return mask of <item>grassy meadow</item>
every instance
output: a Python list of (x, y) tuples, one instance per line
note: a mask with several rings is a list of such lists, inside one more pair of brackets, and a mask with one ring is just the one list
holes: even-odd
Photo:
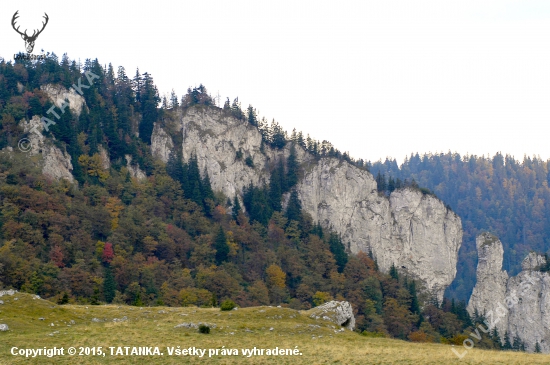
[[(104, 306), (58, 305), (28, 294), (18, 293), (12, 296), (6, 295), (0, 297), (4, 302), (0, 307), (0, 323), (9, 325), (9, 331), (0, 332), (0, 364), (180, 364), (193, 363), (218, 364), (459, 364), (550, 364), (550, 355), (501, 352), (471, 349), (460, 361), (448, 345), (414, 343), (384, 338), (370, 338), (348, 330), (343, 331), (329, 321), (310, 319), (305, 313), (286, 308), (264, 307), (242, 308), (224, 313), (218, 308), (207, 308), (137, 307), (112, 305)], [(66, 356), (27, 358), (10, 354), (14, 346), (22, 349), (64, 347)], [(111, 355), (110, 347), (125, 347), (158, 347), (163, 356), (141, 356)], [(247, 357), (242, 354), (242, 349), (296, 349), (303, 355), (276, 356), (268, 355)], [(79, 347), (101, 347), (106, 356), (71, 356), (66, 353), (71, 345), (79, 351)], [(178, 346), (182, 349), (194, 348), (207, 349), (202, 359), (197, 356), (169, 355), (167, 349)], [(201, 334), (196, 328), (174, 327), (180, 323), (211, 323), (210, 334)], [(238, 355), (214, 355), (210, 357), (208, 349), (223, 349), (238, 350)], [(457, 347), (458, 352), (464, 352), (464, 347)]]

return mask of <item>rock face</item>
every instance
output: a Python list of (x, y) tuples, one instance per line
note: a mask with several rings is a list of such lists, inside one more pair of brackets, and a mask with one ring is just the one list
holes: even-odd
[(324, 304), (314, 308), (308, 311), (308, 317), (316, 319), (322, 319), (329, 320), (335, 323), (348, 329), (353, 331), (355, 327), (355, 320), (352, 307), (350, 303), (346, 301), (331, 301)]
[(503, 248), (502, 244), (498, 238), (489, 233), (483, 233), (476, 238), (476, 245), (478, 253), (478, 262), (476, 274), (477, 278), (477, 282), (474, 288), (467, 307), (468, 312), (473, 315), (476, 309), (480, 315), (492, 311), (493, 315), (499, 314), (499, 318), (501, 318), (498, 322), (494, 321), (499, 333), (503, 335), (507, 329), (506, 323), (508, 313), (501, 308), (505, 302), (508, 277), (507, 272), (502, 270), (503, 252)]
[[(77, 92), (73, 89), (68, 90), (63, 87), (59, 85), (52, 84), (49, 84), (41, 86), (41, 90), (45, 92), (53, 103), (58, 107), (54, 110), (57, 114), (61, 114), (61, 111), (59, 109), (66, 100), (69, 102), (69, 107), (72, 113), (77, 117), (81, 114), (82, 109), (85, 105), (85, 101), (83, 97), (76, 93)], [(51, 116), (49, 116), (50, 119), (55, 119)]]
[(107, 150), (100, 145), (98, 147), (99, 154), (101, 161), (101, 165), (103, 169), (108, 170), (110, 169), (110, 159)]
[[(300, 147), (295, 146), (296, 158), (301, 167), (303, 174), (296, 188), (304, 210), (326, 228), (331, 227), (341, 234), (349, 249), (353, 253), (372, 250), (382, 271), (387, 272), (394, 263), (400, 271), (420, 280), (424, 287), (442, 300), (444, 290), (455, 277), (458, 252), (462, 239), (461, 219), (436, 198), (412, 189), (395, 190), (389, 198), (378, 194), (374, 178), (369, 172), (333, 158), (316, 159)], [(259, 185), (269, 183), (269, 171), (279, 160), (288, 158), (291, 148), (289, 143), (281, 151), (262, 144), (262, 137), (257, 128), (244, 121), (224, 115), (221, 109), (200, 107), (186, 109), (177, 132), (183, 136), (182, 154), (185, 161), (195, 154), (201, 173), (209, 173), (213, 190), (222, 192), (229, 198), (241, 195), (244, 187), (250, 184)], [(156, 125), (151, 139), (155, 141), (152, 151), (162, 159), (167, 159), (170, 142), (163, 129)], [(244, 162), (248, 157), (253, 163), (248, 165)]]
[(522, 270), (517, 276), (509, 278), (506, 272), (501, 270), (503, 255), (502, 245), (497, 238), (489, 234), (484, 233), (476, 239), (479, 259), (477, 271), (477, 282), (467, 308), (471, 315), (477, 308), (478, 314), (485, 314), (491, 327), (496, 326), (502, 338), (506, 330), (512, 340), (516, 335), (524, 342), (527, 351), (533, 352), (537, 342), (541, 345), (541, 352), (550, 353), (550, 273), (539, 271), (540, 267), (546, 263), (544, 256), (531, 252), (522, 263)]
[(144, 171), (142, 171), (139, 167), (139, 165), (132, 165), (132, 157), (129, 155), (125, 155), (125, 158), (127, 162), (127, 168), (131, 176), (136, 179), (141, 181), (142, 180), (146, 179), (146, 175)]
[(28, 137), (30, 141), (30, 149), (28, 152), (29, 156), (41, 154), (43, 159), (42, 170), (43, 174), (53, 179), (66, 179), (71, 182), (74, 182), (74, 178), (71, 172), (73, 168), (69, 154), (55, 146), (52, 141), (44, 137), (42, 133), (44, 127), (38, 116), (34, 116), (29, 122), (25, 121), (22, 126), (23, 126), (25, 132), (29, 132)]
[(387, 198), (378, 194), (373, 176), (368, 172), (357, 168), (347, 163), (328, 158), (321, 160), (307, 172), (298, 187), (299, 195), (303, 208), (325, 227), (332, 227), (342, 235), (343, 242), (348, 242), (350, 251), (354, 253), (372, 250), (381, 270), (387, 272), (393, 264), (401, 271), (422, 281), (428, 290), (442, 300), (444, 291), (455, 277), (458, 251), (462, 240), (461, 219), (434, 196), (424, 195), (420, 191), (408, 188), (395, 191)]
[(171, 138), (166, 132), (160, 125), (160, 123), (155, 123), (151, 140), (151, 152), (153, 156), (161, 160), (166, 164), (174, 147), (174, 144)]
[[(282, 151), (277, 151), (265, 146), (263, 154), (261, 150), (262, 139), (258, 129), (243, 121), (230, 117), (224, 116), (221, 110), (194, 108), (190, 108), (183, 117), (180, 131), (183, 135), (183, 157), (186, 162), (192, 155), (196, 155), (201, 173), (206, 169), (211, 181), (213, 190), (221, 191), (229, 198), (242, 193), (243, 188), (251, 183), (257, 185), (269, 182), (269, 166), (273, 166), (280, 158), (287, 158), (290, 152), (290, 145)], [(297, 160), (301, 163), (312, 159), (302, 148), (296, 148)], [(244, 162), (248, 156), (252, 159), (254, 168), (249, 166)], [(242, 151), (242, 157), (237, 159), (237, 151)], [(157, 138), (154, 133), (152, 138)]]

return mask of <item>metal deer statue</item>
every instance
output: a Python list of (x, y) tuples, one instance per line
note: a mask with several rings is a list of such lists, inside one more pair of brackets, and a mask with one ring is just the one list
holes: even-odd
[(27, 35), (27, 30), (23, 33), (19, 31), (19, 25), (16, 29), (16, 23), (15, 25), (16, 20), (19, 16), (18, 15), (18, 11), (16, 11), (12, 18), (12, 26), (16, 32), (20, 34), (22, 38), (25, 42), (25, 47), (27, 51), (27, 53), (31, 53), (33, 50), (36, 39), (41, 32), (43, 31), (47, 24), (49, 19), (47, 14), (45, 12), (45, 22), (41, 23), (43, 24), (42, 29), (38, 30), (34, 30), (32, 35), (31, 36)]

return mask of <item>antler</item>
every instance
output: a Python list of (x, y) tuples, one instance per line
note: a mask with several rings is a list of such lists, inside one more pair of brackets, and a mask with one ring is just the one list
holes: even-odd
[(26, 33), (27, 32), (23, 33), (19, 31), (19, 25), (16, 29), (15, 26), (15, 22), (18, 17), (18, 11), (16, 11), (12, 18), (12, 25), (13, 29), (21, 35), (27, 36)]
[(33, 31), (33, 35), (29, 38), (35, 38), (43, 31), (49, 20), (47, 13), (46, 12), (44, 17), (45, 19), (45, 24), (43, 21), (43, 25), (42, 29), (37, 32), (37, 30), (35, 30)]

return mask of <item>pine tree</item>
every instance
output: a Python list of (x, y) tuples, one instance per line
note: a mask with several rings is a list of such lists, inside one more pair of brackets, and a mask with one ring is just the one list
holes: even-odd
[(329, 239), (329, 247), (336, 261), (337, 269), (339, 273), (343, 272), (348, 260), (348, 256), (345, 250), (344, 244), (342, 242), (340, 237), (335, 233), (331, 233)]
[(215, 257), (217, 265), (221, 265), (223, 262), (227, 261), (229, 252), (229, 245), (228, 247), (226, 236), (222, 227), (220, 225), (220, 228), (215, 239), (214, 243), (214, 247), (216, 251)]
[(201, 185), (202, 191), (201, 191), (203, 199), (210, 199), (214, 200), (214, 195), (213, 191), (211, 187), (211, 184), (207, 170), (205, 167), (204, 173), (204, 177), (201, 182)]
[(290, 149), (289, 156), (287, 160), (287, 173), (286, 177), (287, 187), (289, 189), (295, 186), (298, 181), (299, 165), (297, 160), (296, 153), (295, 145), (293, 144)]
[(390, 276), (394, 279), (398, 281), (399, 279), (399, 275), (397, 269), (393, 263), (392, 264), (392, 265), (389, 272)]
[(111, 303), (114, 299), (117, 285), (111, 269), (109, 264), (104, 265), (104, 277), (103, 288), (105, 300), (107, 303)]
[(232, 217), (236, 222), (237, 220), (237, 219), (239, 211), (241, 211), (241, 208), (238, 197), (235, 195), (233, 202), (232, 211)]
[(151, 142), (151, 137), (153, 130), (154, 124), (157, 120), (159, 115), (157, 107), (161, 99), (160, 99), (157, 88), (154, 84), (152, 76), (147, 73), (144, 73), (143, 78), (143, 90), (141, 96), (141, 107), (142, 119), (139, 125), (139, 137), (149, 145)]
[(301, 209), (302, 209), (300, 200), (297, 193), (296, 189), (293, 189), (291, 193), (285, 214), (285, 215), (290, 223), (291, 220), (300, 221), (301, 219)]
[(537, 341), (535, 347), (535, 348), (534, 352), (537, 353), (541, 353), (541, 348), (539, 343), (537, 339)]
[(498, 330), (496, 326), (492, 328), (491, 335), (491, 339), (493, 342), (493, 343), (497, 349), (502, 347), (502, 344)]
[(503, 348), (504, 350), (508, 350), (512, 349), (512, 344), (511, 344), (509, 335), (508, 331), (505, 331), (504, 339), (504, 343)]
[(247, 110), (247, 117), (249, 124), (253, 125), (254, 126), (258, 126), (258, 123), (256, 111), (250, 104)]
[(416, 287), (416, 283), (413, 279), (408, 286), (409, 292), (411, 296), (411, 298), (410, 311), (415, 314), (419, 314), (420, 312), (420, 307), (417, 295)]

